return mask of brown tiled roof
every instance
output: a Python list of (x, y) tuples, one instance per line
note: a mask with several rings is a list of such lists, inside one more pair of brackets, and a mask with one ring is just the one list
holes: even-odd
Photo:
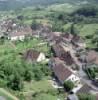
[(98, 64), (98, 53), (96, 51), (92, 50), (90, 50), (87, 54), (86, 59), (88, 63), (91, 63)]
[(25, 52), (27, 53), (24, 53), (23, 57), (25, 60), (36, 61), (40, 53), (39, 52), (32, 49), (30, 49)]
[(70, 56), (70, 52), (66, 52), (62, 46), (58, 44), (54, 44), (56, 45), (52, 46), (52, 49), (56, 57), (58, 57), (65, 62), (66, 62), (67, 65), (71, 65), (75, 62), (74, 61), (71, 55)]
[(81, 43), (83, 43), (83, 39), (79, 36), (77, 35), (73, 35), (72, 42)]
[(22, 32), (13, 32), (8, 35), (11, 37), (19, 36), (23, 36), (26, 35)]
[(52, 68), (55, 75), (62, 84), (64, 83), (64, 82), (72, 73), (68, 68), (67, 69), (63, 63), (57, 63), (59, 62), (55, 63), (55, 64)]
[(66, 52), (62, 53), (62, 54), (60, 59), (65, 61), (67, 65), (71, 65), (75, 62), (74, 61), (70, 53), (71, 52)]
[(18, 36), (28, 35), (32, 34), (32, 31), (30, 27), (23, 27), (25, 28), (15, 30), (11, 32), (10, 32), (9, 36), (11, 37)]
[(71, 39), (72, 37), (73, 36), (69, 33), (66, 33), (62, 34), (62, 37), (67, 39)]
[(61, 57), (61, 55), (64, 51), (65, 52), (62, 46), (58, 44), (56, 44), (52, 46), (52, 49), (56, 57)]
[(80, 40), (80, 36), (76, 35), (74, 35), (72, 39), (72, 41), (78, 42)]
[(59, 36), (63, 33), (61, 32), (53, 32), (51, 33), (55, 36)]

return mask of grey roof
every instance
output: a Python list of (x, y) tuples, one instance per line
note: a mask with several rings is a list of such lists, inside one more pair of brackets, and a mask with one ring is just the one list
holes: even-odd
[(79, 100), (77, 96), (78, 95), (72, 94), (71, 93), (68, 97), (68, 100)]
[(93, 90), (91, 87), (86, 84), (84, 86), (83, 84), (83, 88), (82, 86), (78, 92), (77, 90), (77, 94), (86, 93), (90, 93), (91, 90)]
[(0, 100), (7, 100), (5, 97), (1, 96), (0, 95)]

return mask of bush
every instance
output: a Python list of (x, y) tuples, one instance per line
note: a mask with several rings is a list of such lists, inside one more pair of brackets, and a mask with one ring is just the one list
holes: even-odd
[(68, 93), (69, 92), (74, 88), (74, 83), (71, 81), (65, 81), (64, 83), (64, 87)]
[(16, 74), (11, 76), (10, 77), (10, 78), (7, 84), (7, 86), (14, 90), (19, 90), (20, 91), (23, 87), (23, 83), (21, 82), (23, 82), (18, 74)]

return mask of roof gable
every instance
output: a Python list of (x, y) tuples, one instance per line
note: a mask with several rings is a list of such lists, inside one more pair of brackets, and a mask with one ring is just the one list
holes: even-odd
[(71, 77), (72, 73), (68, 68), (67, 69), (63, 63), (55, 63), (55, 64), (52, 68), (53, 71), (55, 75), (61, 83), (64, 83), (65, 80), (69, 78), (70, 75)]
[(40, 54), (41, 53), (32, 49), (27, 50), (24, 54), (23, 57), (25, 60), (36, 61)]

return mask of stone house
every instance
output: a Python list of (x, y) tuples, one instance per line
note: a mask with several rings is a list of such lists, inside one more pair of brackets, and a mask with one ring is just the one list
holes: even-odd
[(23, 54), (23, 58), (28, 61), (33, 62), (40, 62), (46, 60), (45, 54), (41, 52), (35, 51), (37, 50), (30, 49), (28, 50)]
[(61, 85), (63, 85), (65, 81), (70, 80), (71, 81), (76, 85), (80, 84), (80, 78), (71, 71), (71, 69), (69, 69), (67, 65), (66, 65), (58, 58), (54, 58), (51, 60), (51, 64), (50, 65), (52, 70), (55, 77), (58, 81), (59, 83), (60, 81)]

